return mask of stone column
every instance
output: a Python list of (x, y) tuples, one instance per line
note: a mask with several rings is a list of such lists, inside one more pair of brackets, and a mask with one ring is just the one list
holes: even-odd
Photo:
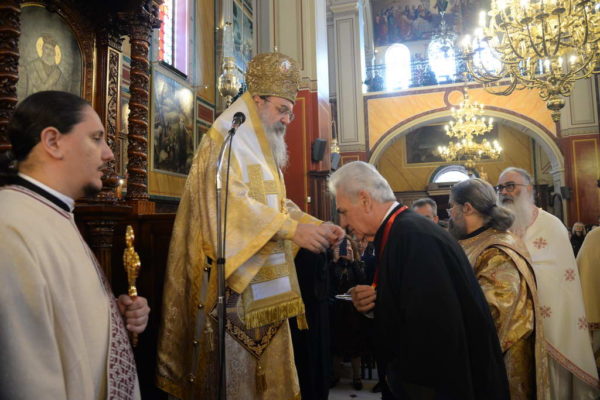
[(365, 26), (363, 0), (331, 0), (330, 9), (333, 16), (333, 47), (328, 51), (333, 52), (335, 76), (335, 91), (337, 99), (337, 126), (339, 147), (342, 152), (356, 151), (361, 152), (366, 151), (365, 124), (362, 88), (365, 77), (364, 37), (360, 26)]

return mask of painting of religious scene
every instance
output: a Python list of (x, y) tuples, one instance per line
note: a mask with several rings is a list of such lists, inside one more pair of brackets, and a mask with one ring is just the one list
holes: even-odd
[[(406, 136), (406, 159), (408, 164), (427, 163), (435, 163), (446, 162), (439, 154), (437, 150), (438, 146), (447, 146), (451, 140), (445, 133), (444, 124), (437, 124), (420, 127), (410, 132)], [(474, 139), (478, 142), (486, 138), (490, 143), (498, 139), (498, 129), (496, 123), (491, 131)], [(486, 156), (481, 159), (485, 160)]]
[(153, 69), (153, 92), (152, 134), (151, 138), (153, 170), (177, 174), (187, 174), (192, 162), (194, 147), (194, 96), (192, 90), (182, 84), (177, 80), (162, 73), (157, 69)]
[(82, 55), (76, 39), (73, 32), (67, 24), (58, 14), (50, 12), (44, 7), (36, 5), (27, 5), (22, 8), (21, 15), (21, 34), (19, 42), (19, 79), (17, 85), (17, 96), (20, 101), (32, 93), (47, 90), (59, 90), (81, 95), (82, 75)]
[(248, 62), (251, 60), (253, 51), (253, 27), (252, 16), (247, 13), (235, 0), (233, 3), (233, 26), (234, 48), (234, 52), (236, 63), (241, 72), (246, 71)]
[(489, 10), (489, 0), (373, 0), (372, 4), (373, 26), (375, 46), (385, 46), (397, 43), (420, 40), (430, 40), (433, 33), (438, 32), (443, 16), (447, 29), (459, 35), (471, 33), (477, 25), (480, 10)]

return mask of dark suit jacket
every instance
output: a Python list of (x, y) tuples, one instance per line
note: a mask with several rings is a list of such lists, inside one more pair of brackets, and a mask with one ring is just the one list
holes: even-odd
[[(397, 216), (392, 226), (383, 254), (377, 254), (380, 269), (375, 312), (376, 333), (380, 343), (379, 352), (385, 358), (388, 384), (398, 399), (509, 399), (509, 389), (502, 355), (495, 327), (486, 301), (467, 258), (460, 246), (446, 231), (409, 209)], [(379, 253), (384, 228), (389, 216), (380, 228), (375, 239), (375, 250)]]

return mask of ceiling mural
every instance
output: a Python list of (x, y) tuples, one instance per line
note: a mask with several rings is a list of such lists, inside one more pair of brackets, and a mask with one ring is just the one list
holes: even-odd
[(422, 40), (430, 40), (433, 34), (438, 30), (443, 16), (448, 30), (460, 35), (470, 33), (476, 26), (479, 12), (484, 9), (489, 9), (489, 0), (372, 0), (372, 9), (375, 46), (385, 46), (395, 43)]

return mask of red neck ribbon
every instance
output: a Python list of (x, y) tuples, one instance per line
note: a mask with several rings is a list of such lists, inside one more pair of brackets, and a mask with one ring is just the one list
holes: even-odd
[(375, 273), (373, 282), (371, 286), (375, 289), (377, 288), (379, 275), (379, 269), (380, 259), (382, 256), (389, 237), (389, 234), (396, 217), (403, 212), (409, 207), (403, 206), (398, 209), (391, 215), (386, 224), (384, 230), (382, 240), (379, 247), (378, 252), (378, 261)]

